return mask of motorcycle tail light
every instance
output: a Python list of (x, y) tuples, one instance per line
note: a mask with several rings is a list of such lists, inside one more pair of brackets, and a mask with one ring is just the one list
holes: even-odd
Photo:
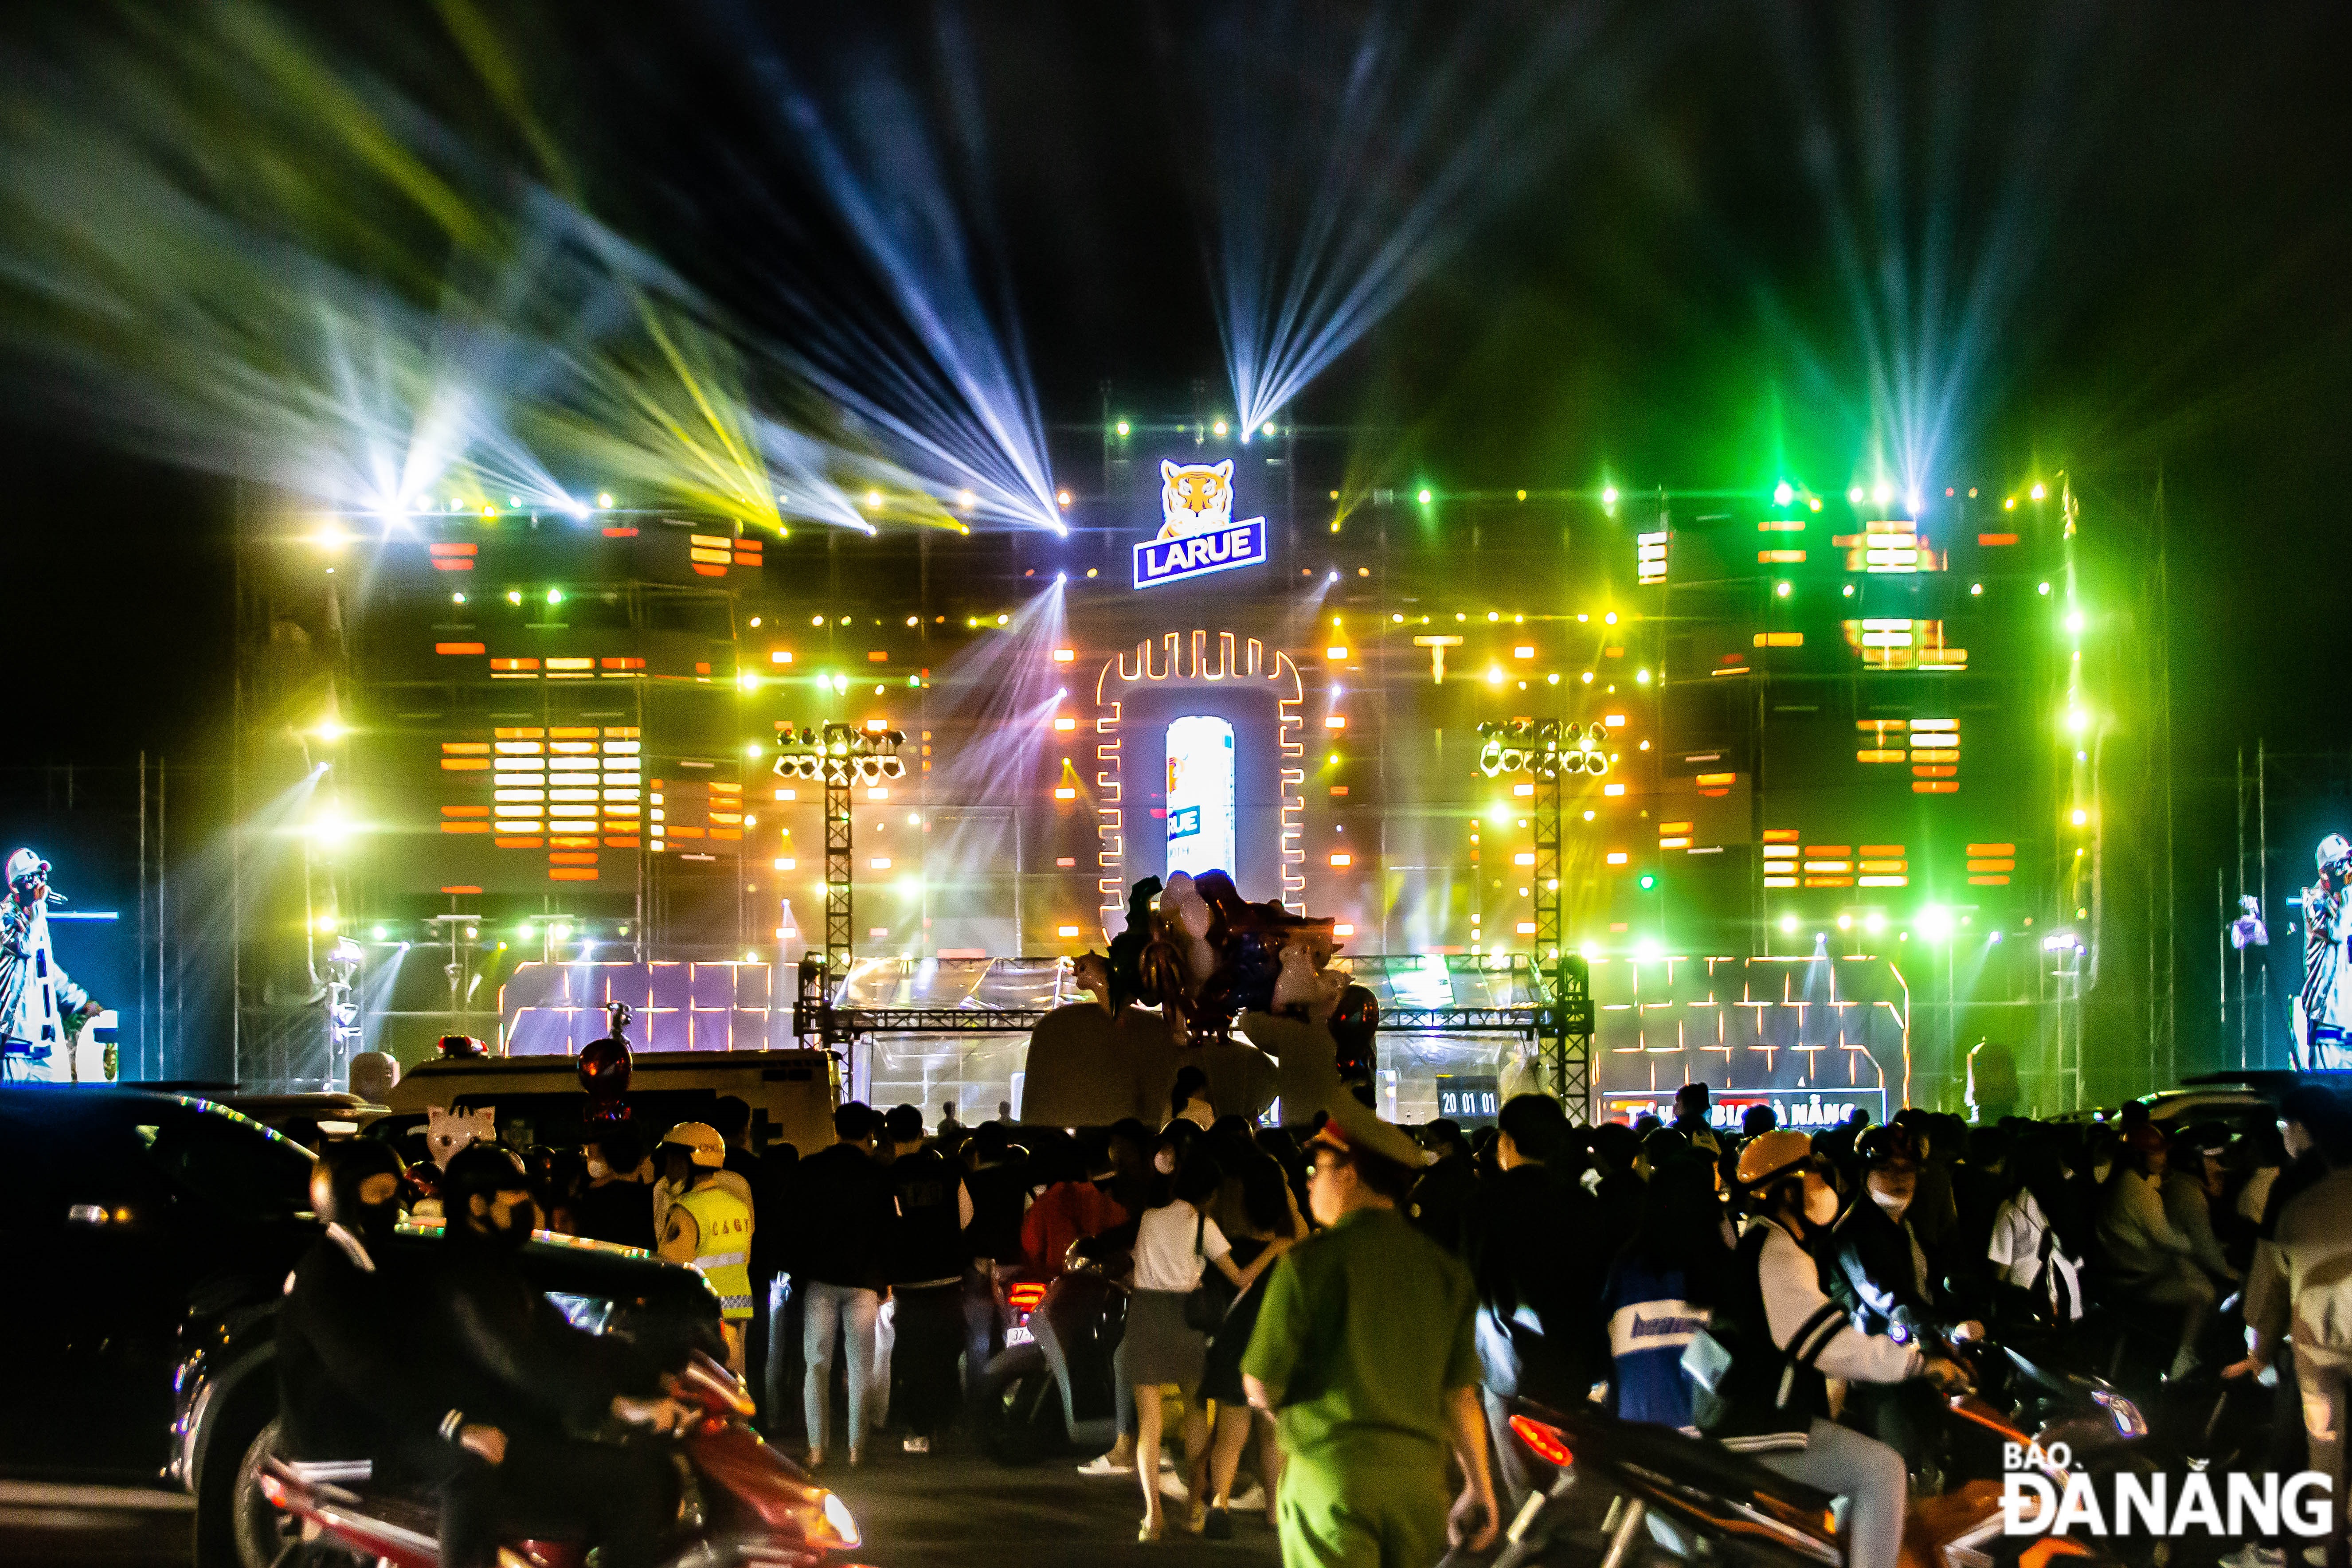
[(1524, 1415), (1513, 1415), (1509, 1419), (1509, 1426), (1524, 1445), (1538, 1458), (1555, 1468), (1567, 1468), (1573, 1462), (1573, 1455), (1559, 1430)]
[(1046, 1286), (1039, 1282), (1020, 1282), (1007, 1288), (1007, 1300), (1012, 1308), (1022, 1312), (1033, 1311), (1040, 1305), (1046, 1292)]

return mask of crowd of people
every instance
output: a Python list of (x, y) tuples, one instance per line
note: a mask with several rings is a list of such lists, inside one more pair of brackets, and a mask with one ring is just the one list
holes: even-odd
[[(1133, 1118), (1090, 1134), (992, 1121), (843, 1104), (827, 1148), (750, 1150), (740, 1100), (647, 1141), (628, 1123), (599, 1131), (576, 1155), (467, 1151), (512, 1164), (551, 1226), (694, 1262), (714, 1283), (739, 1370), (749, 1369), (772, 1437), (801, 1440), (811, 1466), (865, 1464), (883, 1431), (918, 1455), (977, 1411), (981, 1371), (1001, 1348), (1006, 1288), (1092, 1257), (1130, 1286), (1117, 1364), (1118, 1436), (1082, 1474), (1135, 1478), (1147, 1542), (1171, 1526), (1225, 1539), (1244, 1510), (1263, 1510), (1291, 1562), (1433, 1563), (1451, 1541), (1485, 1543), (1533, 1481), (1504, 1420), (1510, 1399), (1601, 1399), (1616, 1415), (1715, 1437), (1842, 1498), (1854, 1568), (1890, 1568), (1910, 1489), (1937, 1485), (1944, 1403), (1978, 1342), (2025, 1330), (2063, 1335), (2106, 1304), (2129, 1304), (2121, 1351), (2158, 1381), (2208, 1373), (2283, 1379), (2281, 1465), (2341, 1476), (2347, 1342), (2314, 1297), (2352, 1260), (2352, 1110), (2324, 1088), (2294, 1090), (2277, 1119), (2159, 1127), (2136, 1104), (2114, 1121), (1967, 1122), (1918, 1109), (1809, 1135), (1775, 1127), (1765, 1105), (1729, 1126), (1700, 1083), (1685, 1087), (1671, 1118), (1576, 1127), (1553, 1099), (1522, 1094), (1475, 1132), (1440, 1120), (1408, 1136), (1347, 1100), (1307, 1128), (1272, 1129), (1217, 1111), (1204, 1082), (1179, 1080), (1159, 1129)], [(2277, 1542), (2252, 1542), (2243, 1564), (2282, 1563)], [(593, 1379), (581, 1397), (624, 1396)]]

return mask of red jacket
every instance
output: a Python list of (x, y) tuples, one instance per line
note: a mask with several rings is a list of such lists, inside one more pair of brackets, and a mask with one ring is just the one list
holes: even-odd
[(1048, 1278), (1060, 1272), (1068, 1248), (1077, 1240), (1096, 1236), (1124, 1223), (1129, 1218), (1124, 1207), (1090, 1182), (1063, 1182), (1052, 1186), (1031, 1205), (1022, 1224), (1021, 1241), (1025, 1262), (1033, 1272)]

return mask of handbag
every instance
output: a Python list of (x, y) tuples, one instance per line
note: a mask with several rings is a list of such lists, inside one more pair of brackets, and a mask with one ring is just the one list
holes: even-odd
[(1200, 1281), (1185, 1297), (1183, 1310), (1186, 1326), (1204, 1334), (1213, 1333), (1223, 1322), (1237, 1295), (1224, 1277), (1208, 1267), (1204, 1253), (1205, 1214), (1201, 1214), (1196, 1226), (1195, 1256), (1204, 1260)]

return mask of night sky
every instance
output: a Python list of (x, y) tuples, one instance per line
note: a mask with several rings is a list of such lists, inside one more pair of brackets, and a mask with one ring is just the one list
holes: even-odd
[[(2159, 470), (2170, 524), (2184, 940), (2201, 947), (2233, 752), (2260, 737), (2290, 752), (2335, 749), (2352, 649), (2337, 609), (2349, 563), (2335, 498), (2352, 391), (2352, 143), (2341, 80), (2352, 21), (2344, 8), (1969, 4), (1937, 5), (1655, 5), (1584, 11), (1542, 4), (1395, 8), (1421, 61), (1386, 127), (1424, 112), (1423, 153), (1379, 164), (1358, 205), (1390, 211), (1454, 139), (1476, 134), (1530, 38), (1572, 16), (1589, 44), (1506, 123), (1489, 188), (1464, 195), (1402, 301), (1316, 377), (1286, 417), (1360, 428), (1354, 462), (1365, 475), (1425, 473), (1450, 486), (1767, 488), (1781, 473), (1841, 490), (1865, 456), (1891, 365), (1941, 412), (1927, 483), (2009, 488), (2063, 468), (2074, 477), (2088, 532), (2122, 515), (2142, 530)], [(788, 340), (811, 315), (874, 300), (767, 96), (772, 61), (850, 123), (873, 81), (893, 81), (965, 165), (952, 195), (1010, 300), (1047, 423), (1091, 426), (1106, 378), (1127, 406), (1189, 410), (1196, 381), (1231, 399), (1208, 270), (1218, 209), (1212, 132), (1246, 123), (1280, 169), (1311, 167), (1362, 7), (991, 4), (964, 10), (867, 5), (816, 36), (785, 6), (695, 0), (673, 6), (482, 7), (581, 203), (758, 331)], [(22, 271), (40, 242), (14, 191), (0, 205), (18, 665), (9, 796), (20, 819), (58, 788), (35, 764), (123, 765), (142, 748), (192, 757), (218, 748), (226, 676), (228, 478), (163, 460), (47, 353)], [(543, 175), (545, 153), (484, 90), (431, 7), (363, 17), (290, 14), (351, 83), (404, 95), (496, 185)], [(104, 61), (178, 58), (169, 29), (233, 8), (72, 5), (12, 8), (0, 46), (49, 101), (102, 121), (144, 96)], [(2294, 871), (2324, 806), (2275, 807)], [(430, 250), (374, 236), (418, 266), (396, 281), (411, 296), (431, 288)]]

